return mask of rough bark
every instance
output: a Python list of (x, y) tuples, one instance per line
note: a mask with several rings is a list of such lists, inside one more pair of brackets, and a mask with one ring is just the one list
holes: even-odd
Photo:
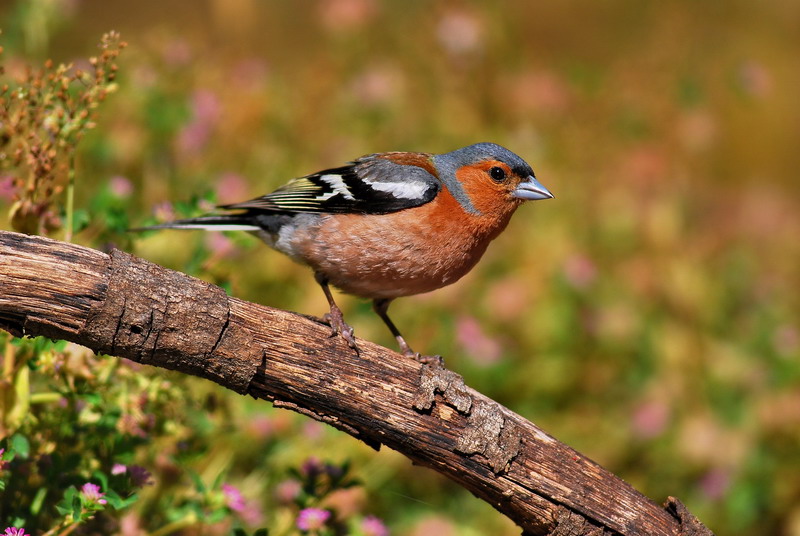
[(614, 534), (664, 536), (712, 534), (676, 500), (671, 499), (666, 508), (659, 507), (623, 481), (511, 411), (466, 386), (460, 376), (438, 365), (424, 365), (361, 339), (358, 353), (352, 350), (325, 325), (315, 319), (228, 297), (221, 288), (115, 250), (109, 255), (95, 250), (48, 239), (0, 231), (0, 326), (17, 335), (39, 335), (72, 341), (103, 353), (206, 378), (234, 391), (264, 399), (330, 424), (377, 448), (383, 444), (451, 478), (516, 522), (527, 534), (578, 535)]

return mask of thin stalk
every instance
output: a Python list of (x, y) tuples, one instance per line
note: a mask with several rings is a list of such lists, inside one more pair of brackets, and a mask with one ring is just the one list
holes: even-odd
[(71, 242), (73, 232), (74, 216), (74, 198), (75, 176), (75, 157), (74, 153), (69, 156), (68, 175), (68, 182), (66, 192), (66, 227), (64, 240), (67, 242)]

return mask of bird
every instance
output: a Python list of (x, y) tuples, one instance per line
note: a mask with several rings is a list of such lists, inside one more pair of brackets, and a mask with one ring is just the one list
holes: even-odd
[(425, 362), (430, 358), (414, 352), (388, 315), (389, 304), (397, 298), (429, 292), (456, 282), (474, 267), (490, 244), (506, 227), (517, 208), (526, 201), (550, 199), (555, 196), (537, 180), (531, 166), (514, 152), (494, 143), (481, 142), (442, 154), (419, 152), (387, 152), (364, 155), (344, 165), (295, 178), (271, 193), (250, 200), (218, 206), (217, 213), (145, 227), (136, 230), (189, 229), (251, 232), (276, 250), (311, 268), (330, 306), (325, 318), (334, 335), (339, 335), (358, 352), (353, 328), (347, 325), (329, 287), (372, 301), (373, 309), (391, 331), (403, 355)]

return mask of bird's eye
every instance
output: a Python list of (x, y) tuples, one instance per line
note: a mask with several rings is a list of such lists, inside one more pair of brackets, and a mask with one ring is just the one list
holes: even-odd
[(506, 177), (506, 173), (502, 168), (498, 167), (492, 167), (489, 171), (491, 178), (495, 181), (499, 182), (503, 181)]

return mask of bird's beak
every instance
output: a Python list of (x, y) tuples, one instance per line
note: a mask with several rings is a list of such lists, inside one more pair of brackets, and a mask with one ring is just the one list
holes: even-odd
[(537, 181), (535, 177), (531, 175), (524, 181), (520, 183), (512, 193), (514, 197), (524, 200), (541, 200), (553, 198), (555, 197), (547, 188)]

